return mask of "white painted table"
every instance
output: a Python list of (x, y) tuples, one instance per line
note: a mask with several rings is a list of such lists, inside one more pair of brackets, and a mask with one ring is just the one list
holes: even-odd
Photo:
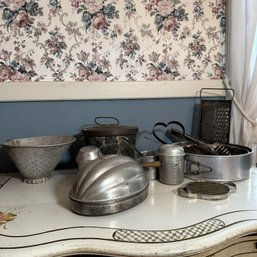
[[(176, 186), (168, 186), (154, 180), (150, 183), (148, 197), (140, 204), (126, 211), (111, 215), (96, 217), (79, 216), (70, 210), (70, 200), (68, 195), (77, 171), (57, 171), (48, 182), (40, 184), (26, 184), (21, 181), (18, 175), (0, 175), (0, 222), (8, 212), (16, 215), (13, 219), (0, 226), (0, 257), (63, 256), (69, 256), (81, 253), (87, 254), (119, 256), (189, 256), (216, 249), (220, 245), (257, 232), (257, 169), (252, 167), (250, 179), (236, 183), (237, 187), (237, 192), (229, 194), (227, 199), (216, 201), (182, 198), (175, 193)], [(257, 250), (253, 247), (252, 252), (256, 251), (253, 256), (257, 256)]]

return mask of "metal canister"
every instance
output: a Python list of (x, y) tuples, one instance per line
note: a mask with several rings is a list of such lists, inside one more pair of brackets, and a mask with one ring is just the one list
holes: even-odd
[(159, 156), (159, 158), (161, 163), (161, 167), (159, 169), (159, 179), (161, 183), (172, 185), (176, 185), (181, 183), (184, 179), (184, 155), (185, 155), (183, 147), (179, 146), (175, 144), (165, 144), (160, 147)]
[(78, 164), (78, 169), (81, 170), (91, 162), (99, 157), (102, 154), (99, 151), (98, 147), (90, 145), (88, 146), (82, 147), (79, 151), (75, 159)]

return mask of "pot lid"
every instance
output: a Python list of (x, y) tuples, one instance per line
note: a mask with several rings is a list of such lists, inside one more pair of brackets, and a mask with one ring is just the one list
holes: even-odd
[(176, 157), (183, 156), (185, 155), (183, 147), (179, 146), (175, 144), (165, 144), (160, 147), (159, 155), (162, 156)]
[(86, 163), (90, 161), (92, 161), (98, 158), (99, 158), (99, 151), (98, 147), (91, 145), (87, 145), (89, 146), (82, 147), (79, 151), (77, 155), (75, 160), (78, 162), (83, 163), (85, 162)]
[(138, 132), (138, 128), (135, 126), (117, 125), (100, 125), (102, 126), (98, 126), (84, 129), (83, 130), (84, 135), (89, 136), (116, 136), (129, 135), (133, 135), (137, 133)]
[[(95, 119), (95, 123), (99, 125), (97, 126), (83, 129), (83, 134), (87, 136), (116, 136), (133, 135), (138, 133), (138, 128), (135, 126), (119, 125), (119, 120), (115, 118), (111, 117), (96, 117)], [(108, 124), (99, 122), (100, 119), (111, 120), (112, 123), (108, 123)]]

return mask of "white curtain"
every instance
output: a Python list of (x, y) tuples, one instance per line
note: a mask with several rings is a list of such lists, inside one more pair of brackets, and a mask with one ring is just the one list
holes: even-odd
[(235, 93), (234, 101), (232, 106), (231, 131), (230, 142), (233, 143), (244, 145), (254, 148), (257, 143), (257, 60), (257, 0), (227, 0), (227, 14), (226, 53), (226, 74), (227, 78), (225, 81), (226, 86), (234, 89)]

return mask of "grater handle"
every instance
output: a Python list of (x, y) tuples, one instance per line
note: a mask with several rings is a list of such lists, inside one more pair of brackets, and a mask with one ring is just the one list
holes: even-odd
[(232, 92), (231, 96), (232, 95), (230, 100), (232, 100), (234, 97), (234, 89), (230, 88), (202, 88), (200, 91), (200, 97), (202, 100), (202, 91), (207, 90), (216, 90), (214, 91), (218, 90), (231, 91)]

